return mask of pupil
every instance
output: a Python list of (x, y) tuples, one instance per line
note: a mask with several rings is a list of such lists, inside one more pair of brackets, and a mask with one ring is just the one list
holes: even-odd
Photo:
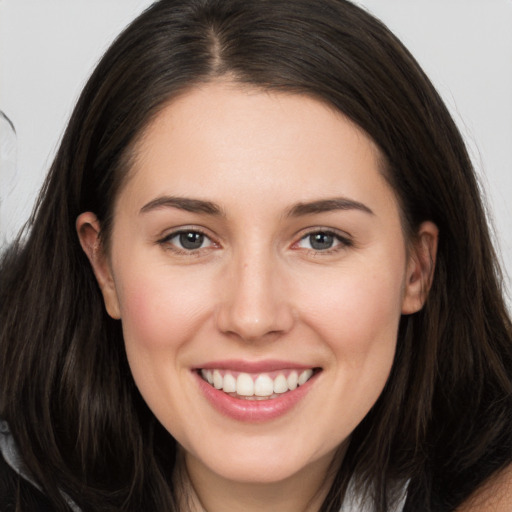
[(204, 239), (204, 235), (200, 233), (192, 232), (188, 232), (186, 233), (181, 233), (179, 239), (181, 244), (183, 248), (188, 249), (197, 249), (201, 247), (203, 243)]
[(310, 236), (310, 243), (312, 248), (316, 250), (323, 250), (331, 248), (333, 244), (334, 240), (333, 235), (326, 233), (317, 233)]

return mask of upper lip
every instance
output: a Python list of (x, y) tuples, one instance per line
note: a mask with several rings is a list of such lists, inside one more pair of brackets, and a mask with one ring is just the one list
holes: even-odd
[(290, 361), (278, 360), (264, 360), (258, 361), (236, 360), (219, 360), (217, 361), (212, 361), (199, 365), (195, 368), (196, 370), (203, 369), (210, 369), (229, 370), (238, 372), (255, 373), (261, 373), (288, 369), (303, 370), (316, 368), (316, 365), (298, 363)]

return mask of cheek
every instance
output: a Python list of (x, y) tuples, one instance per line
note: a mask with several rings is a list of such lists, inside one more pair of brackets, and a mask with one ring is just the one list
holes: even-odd
[(123, 280), (119, 290), (122, 324), (127, 345), (134, 345), (143, 350), (153, 351), (164, 350), (172, 346), (176, 348), (193, 334), (194, 327), (203, 315), (207, 306), (206, 295), (203, 283), (199, 283), (195, 280), (185, 280), (162, 270), (153, 270), (139, 274), (132, 272), (129, 280)]
[(330, 392), (319, 401), (322, 405), (314, 415), (319, 419), (323, 417), (328, 433), (325, 437), (326, 448), (332, 447), (332, 443), (345, 440), (367, 414), (378, 399), (387, 381), (394, 359), (398, 326), (401, 313), (401, 305), (403, 273), (400, 260), (394, 265), (376, 265), (366, 260), (332, 272), (316, 273), (316, 278), (303, 278), (300, 287), (295, 289), (296, 295), (300, 299), (303, 322), (308, 325), (308, 331), (328, 349), (323, 378)]
[(355, 275), (342, 275), (337, 278), (331, 279), (321, 290), (316, 298), (309, 294), (308, 307), (312, 316), (320, 321), (324, 317), (324, 326), (339, 332), (376, 332), (395, 327), (399, 318), (401, 310), (402, 289), (401, 280), (389, 280), (382, 276), (366, 275), (362, 280)]
[(312, 286), (307, 286), (302, 290), (303, 306), (306, 321), (327, 343), (337, 363), (362, 375), (373, 372), (387, 375), (392, 365), (396, 343), (398, 326), (401, 312), (403, 272), (400, 260), (392, 264), (373, 266), (367, 262), (342, 270), (323, 280), (323, 286), (314, 288), (316, 293), (306, 292), (306, 288), (311, 290)]
[(190, 342), (205, 323), (209, 303), (203, 281), (183, 278), (183, 271), (174, 276), (168, 268), (157, 266), (142, 272), (134, 265), (118, 279), (118, 291), (125, 348), (132, 375), (139, 390), (150, 408), (163, 424), (172, 432), (179, 431), (181, 427), (174, 414), (168, 413), (172, 411), (183, 410), (183, 402), (186, 397), (181, 391), (181, 384), (189, 369), (184, 362)]

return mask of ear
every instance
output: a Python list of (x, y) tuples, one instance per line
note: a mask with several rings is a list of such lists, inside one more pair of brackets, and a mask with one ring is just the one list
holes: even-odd
[(104, 298), (105, 305), (107, 312), (112, 318), (117, 319), (121, 318), (118, 298), (114, 280), (108, 259), (100, 239), (100, 224), (96, 216), (91, 212), (85, 212), (78, 216), (76, 223), (76, 228), (81, 246), (88, 258)]
[(402, 314), (411, 314), (417, 312), (423, 307), (431, 287), (435, 266), (438, 242), (438, 235), (439, 231), (436, 225), (430, 221), (426, 221), (421, 224), (416, 235), (413, 240), (409, 249), (406, 277), (402, 307)]

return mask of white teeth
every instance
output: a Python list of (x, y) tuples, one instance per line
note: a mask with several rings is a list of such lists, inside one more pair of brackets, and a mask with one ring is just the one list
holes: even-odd
[(217, 389), (222, 389), (223, 387), (223, 379), (222, 375), (218, 370), (214, 370), (213, 375), (213, 386)]
[(286, 377), (284, 375), (280, 374), (274, 380), (273, 388), (274, 392), (280, 394), (284, 393), (288, 391), (288, 386)]
[(289, 390), (293, 390), (297, 388), (298, 384), (298, 375), (296, 371), (292, 371), (288, 377), (287, 379), (287, 383)]
[(254, 396), (254, 382), (252, 378), (249, 374), (245, 373), (240, 373), (237, 378), (236, 383), (236, 393), (241, 396)]
[(232, 393), (236, 392), (237, 386), (236, 379), (229, 373), (228, 373), (224, 376), (223, 387), (223, 391), (227, 393)]
[(268, 375), (262, 374), (257, 377), (254, 384), (254, 394), (257, 396), (269, 396), (273, 394), (274, 388), (274, 384), (272, 380)]
[(313, 375), (313, 371), (311, 369), (307, 369), (302, 372), (298, 378), (298, 385), (302, 385), (306, 383), (311, 377)]
[(280, 372), (273, 380), (268, 374), (263, 373), (256, 376), (246, 373), (239, 373), (236, 378), (228, 371), (216, 370), (201, 370), (201, 374), (204, 380), (217, 389), (222, 390), (226, 393), (232, 393), (240, 396), (247, 397), (275, 398), (276, 395), (282, 394), (294, 390), (299, 386), (303, 385), (313, 376), (313, 369), (308, 369), (303, 371), (299, 374), (296, 370), (291, 371), (287, 377)]

